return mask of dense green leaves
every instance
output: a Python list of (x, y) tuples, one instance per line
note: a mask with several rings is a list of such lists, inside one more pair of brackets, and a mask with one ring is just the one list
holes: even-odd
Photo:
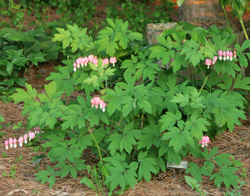
[(57, 59), (59, 49), (57, 45), (51, 41), (49, 36), (44, 32), (40, 30), (35, 30), (24, 32), (20, 32), (14, 29), (2, 28), (0, 31), (0, 47), (1, 51), (0, 58), (0, 92), (8, 86), (9, 88), (16, 84), (19, 85), (24, 86), (25, 80), (21, 76), (24, 71), (33, 65), (37, 66), (41, 63), (46, 61), (53, 60)]
[[(59, 33), (54, 36), (54, 40), (62, 43), (65, 49), (70, 48), (72, 52), (69, 59), (62, 62), (67, 66), (59, 66), (58, 71), (51, 74), (46, 80), (51, 82), (45, 85), (45, 91), (42, 95), (26, 83), (26, 89), (19, 89), (12, 97), (17, 102), (24, 102), (24, 110), (23, 114), (27, 115), (28, 123), (30, 128), (39, 126), (45, 131), (41, 138), (47, 141), (42, 146), (49, 148), (48, 157), (51, 161), (56, 162), (55, 170), (50, 168), (37, 174), (37, 180), (42, 180), (42, 183), (48, 182), (52, 186), (58, 176), (63, 178), (69, 175), (76, 179), (79, 171), (87, 169), (90, 178), (83, 177), (80, 182), (101, 194), (104, 184), (108, 188), (111, 194), (117, 189), (125, 190), (142, 180), (150, 181), (152, 174), (157, 174), (160, 170), (165, 171), (166, 162), (180, 163), (182, 159), (190, 153), (194, 156), (206, 159), (201, 167), (191, 162), (187, 170), (195, 179), (189, 179), (191, 185), (202, 181), (203, 175), (208, 176), (219, 186), (223, 183), (228, 187), (237, 185), (238, 179), (235, 175), (236, 167), (232, 164), (228, 154), (217, 155), (218, 149), (214, 148), (210, 151), (206, 148), (201, 151), (199, 142), (205, 134), (212, 140), (216, 134), (226, 130), (232, 131), (235, 125), (240, 125), (240, 119), (245, 119), (244, 108), (245, 99), (239, 90), (249, 90), (249, 78), (240, 73), (242, 66), (246, 66), (246, 59), (248, 54), (243, 53), (247, 47), (248, 42), (244, 43), (242, 47), (236, 45), (238, 62), (236, 58), (229, 60), (219, 60), (208, 68), (205, 64), (206, 58), (213, 59), (219, 49), (227, 50), (236, 38), (225, 31), (212, 26), (207, 30), (184, 23), (166, 31), (157, 38), (158, 45), (146, 47), (141, 47), (142, 34), (130, 31), (128, 23), (118, 19), (114, 20), (106, 19), (109, 25), (101, 30), (95, 40), (87, 35), (87, 29), (82, 29), (75, 25), (67, 25), (67, 29), (57, 29)], [(87, 56), (91, 54), (97, 55), (98, 63), (88, 62), (86, 66), (80, 66), (73, 72), (73, 63), (82, 55)], [(23, 60), (23, 50), (18, 50), (16, 54), (8, 53), (20, 60), (10, 61), (4, 74), (8, 76), (12, 71), (14, 66)], [(99, 161), (98, 165), (87, 166), (83, 157), (86, 149), (90, 151)], [(103, 58), (117, 57), (118, 62), (113, 68), (112, 63), (103, 64)], [(38, 60), (42, 60), (43, 56), (36, 53), (34, 63)], [(7, 60), (1, 60), (0, 65), (4, 65)], [(218, 166), (220, 170), (214, 170)]]

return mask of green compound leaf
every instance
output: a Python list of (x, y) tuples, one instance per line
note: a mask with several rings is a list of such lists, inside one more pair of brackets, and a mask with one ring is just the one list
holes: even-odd
[(148, 152), (140, 152), (138, 156), (139, 170), (138, 176), (140, 181), (143, 178), (147, 181), (149, 182), (151, 178), (151, 173), (155, 173), (156, 172), (156, 168), (155, 167), (157, 164), (155, 159), (153, 158), (148, 158)]
[(84, 184), (91, 189), (95, 191), (97, 191), (97, 190), (94, 184), (89, 178), (85, 176), (86, 177), (84, 177), (80, 180), (80, 184)]
[(120, 161), (113, 160), (111, 163), (106, 166), (106, 167), (111, 174), (107, 178), (105, 182), (106, 184), (107, 182), (110, 186), (110, 190), (112, 191), (119, 186), (124, 190), (125, 190), (128, 185), (132, 187), (137, 183), (136, 177), (137, 177), (136, 171), (138, 167), (138, 163), (134, 162), (130, 163), (130, 165)]
[(235, 89), (239, 89), (250, 90), (250, 78), (248, 77), (242, 79), (242, 74), (240, 73), (235, 80), (233, 88)]
[(202, 179), (202, 175), (210, 176), (211, 175), (209, 171), (208, 171), (206, 167), (202, 166), (204, 167), (200, 167), (196, 164), (192, 162), (189, 163), (186, 173), (187, 171), (187, 173), (191, 173), (191, 174), (194, 178), (195, 179), (199, 182), (200, 182), (204, 181)]
[[(164, 131), (168, 129), (169, 128), (173, 127), (177, 122), (178, 121), (180, 120), (182, 116), (180, 112), (179, 112), (176, 114), (170, 112), (166, 112), (166, 114), (162, 116), (161, 115), (160, 123), (162, 123), (161, 127), (161, 131)], [(166, 137), (165, 135), (164, 137)]]
[(230, 159), (228, 158), (232, 155), (230, 154), (221, 154), (215, 157), (214, 158), (213, 160), (221, 167), (225, 166), (229, 166), (233, 164), (232, 163)]

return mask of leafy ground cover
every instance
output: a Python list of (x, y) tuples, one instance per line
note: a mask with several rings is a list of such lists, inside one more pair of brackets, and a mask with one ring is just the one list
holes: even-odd
[[(16, 195), (54, 195), (61, 196), (66, 195), (79, 196), (84, 195), (88, 196), (95, 195), (95, 192), (85, 186), (78, 183), (81, 177), (88, 174), (82, 172), (77, 179), (69, 178), (57, 179), (55, 186), (51, 189), (49, 189), (47, 184), (42, 185), (40, 182), (35, 181), (35, 174), (39, 169), (44, 169), (49, 165), (53, 168), (53, 164), (46, 158), (42, 159), (39, 163), (34, 163), (32, 160), (33, 157), (45, 154), (39, 146), (33, 146), (8, 150), (9, 151), (4, 150), (4, 140), (15, 135), (19, 135), (25, 132), (24, 128), (17, 129), (13, 130), (13, 125), (17, 125), (21, 121), (25, 126), (26, 120), (22, 115), (21, 117), (22, 105), (18, 104), (0, 102), (1, 107), (0, 112), (6, 120), (4, 124), (2, 122), (0, 132), (2, 136), (0, 139), (1, 146), (0, 165), (0, 194), (5, 195), (9, 194)], [(250, 162), (250, 148), (249, 144), (250, 136), (249, 128), (250, 124), (249, 115), (247, 120), (242, 121), (243, 125), (235, 128), (234, 132), (225, 132), (217, 137), (216, 140), (210, 143), (209, 148), (216, 147), (220, 147), (220, 153), (229, 153), (235, 156), (236, 159), (241, 160), (246, 171), (240, 171), (236, 174), (246, 181), (250, 182), (250, 174), (249, 170)], [(143, 195), (200, 195), (195, 191), (191, 191), (191, 188), (186, 183), (184, 179), (180, 180), (178, 174), (174, 180), (172, 170), (167, 170), (166, 173), (162, 172), (156, 176), (149, 182), (141, 182), (132, 189), (127, 190), (124, 195), (136, 196)], [(201, 189), (207, 191), (211, 195), (222, 195), (227, 191), (223, 188), (219, 189), (207, 179), (201, 187)], [(240, 195), (247, 196), (249, 193), (250, 185), (246, 184), (241, 189), (242, 194)], [(199, 165), (203, 165), (203, 161), (192, 157), (186, 157), (186, 160), (195, 162)], [(95, 158), (88, 152), (85, 159), (90, 163), (94, 163), (96, 162)], [(12, 170), (13, 175), (10, 174)]]

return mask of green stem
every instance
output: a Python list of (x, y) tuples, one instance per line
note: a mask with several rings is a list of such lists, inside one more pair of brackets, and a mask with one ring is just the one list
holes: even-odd
[(208, 75), (205, 80), (200, 90), (198, 91), (201, 92), (205, 85), (210, 75)]
[(221, 5), (225, 16), (228, 27), (231, 28), (231, 26), (229, 20), (227, 16), (227, 13), (226, 13), (224, 5)]
[(204, 72), (201, 67), (199, 63), (198, 65), (201, 71), (204, 78), (204, 80), (206, 76), (205, 76)]
[(244, 23), (242, 19), (243, 18), (239, 18), (240, 23), (242, 27), (243, 31), (245, 35), (245, 38), (248, 39), (249, 39), (248, 35), (246, 31)]
[(91, 130), (90, 129), (89, 127), (88, 130), (91, 135), (91, 136), (93, 139), (98, 150), (99, 155), (101, 164), (103, 168), (102, 154), (101, 156), (101, 153), (100, 148)]
[[(117, 125), (117, 126), (121, 127), (122, 126), (118, 123), (112, 120), (107, 119), (109, 120), (108, 121), (112, 122), (112, 123)], [(112, 126), (111, 125), (111, 127), (112, 127)]]
[(123, 116), (123, 114), (121, 114), (120, 119), (118, 125), (120, 126)]
[[(92, 132), (88, 126), (88, 131), (89, 131), (95, 143), (98, 150), (99, 155), (101, 164), (101, 170), (103, 183), (105, 180), (103, 172), (103, 169), (104, 165), (102, 160), (102, 156), (101, 153), (100, 148)], [(100, 194), (100, 190), (103, 194), (104, 195), (105, 195), (101, 184), (98, 178), (98, 176), (96, 177), (97, 179), (97, 183), (96, 181), (98, 188)]]

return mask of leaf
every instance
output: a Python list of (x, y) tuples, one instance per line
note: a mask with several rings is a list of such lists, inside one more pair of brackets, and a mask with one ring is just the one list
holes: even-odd
[[(141, 33), (135, 32), (133, 32), (129, 34), (129, 37), (131, 40), (135, 40), (142, 41), (143, 39), (143, 35)], [(132, 38), (133, 39), (131, 39), (131, 38)]]
[(148, 156), (148, 152), (141, 152), (143, 151), (139, 152), (138, 157), (139, 167), (139, 171), (138, 176), (140, 181), (143, 178), (147, 181), (149, 182), (151, 178), (151, 172), (154, 173), (156, 172), (155, 165), (156, 167), (156, 163), (155, 159), (146, 157)]
[(204, 152), (202, 152), (203, 157), (207, 160), (209, 160), (213, 157), (218, 153), (218, 148), (214, 147), (213, 148), (210, 152), (211, 153), (208, 153), (208, 149), (206, 148), (205, 147)]
[(49, 183), (49, 188), (52, 188), (55, 184), (55, 174), (53, 174), (48, 178), (47, 182)]
[(185, 0), (177, 0), (177, 4), (179, 7), (183, 4)]
[(243, 43), (241, 47), (240, 53), (241, 53), (245, 50), (250, 47), (250, 39), (246, 39)]
[(51, 98), (53, 94), (57, 91), (57, 86), (55, 82), (54, 81), (50, 83), (46, 85), (45, 84), (45, 88), (46, 94), (47, 94), (49, 98)]
[(80, 180), (80, 184), (84, 184), (91, 189), (95, 191), (97, 191), (96, 187), (95, 186), (91, 180), (87, 177), (86, 176), (84, 177)]
[(209, 176), (211, 175), (204, 166), (200, 167), (195, 163), (191, 162), (190, 162), (188, 166), (189, 166), (186, 171), (186, 173), (191, 173), (191, 174), (194, 178), (196, 180), (199, 182), (202, 182), (202, 175), (206, 175)]
[(182, 147), (186, 145), (186, 141), (184, 136), (181, 134), (176, 134), (175, 136), (170, 139), (170, 141), (169, 146), (173, 146), (175, 152), (178, 153), (181, 149)]
[(230, 168), (223, 167), (222, 169), (221, 167), (220, 173), (222, 174), (223, 180), (224, 183), (227, 189), (229, 189), (231, 185), (236, 186), (238, 185), (237, 181), (241, 180), (240, 179), (236, 174), (235, 176), (235, 172), (239, 169), (234, 167), (228, 167)]
[(191, 120), (186, 121), (185, 126), (185, 130), (190, 130), (191, 135), (195, 137), (196, 139), (200, 140), (204, 134), (202, 133), (207, 131), (207, 127), (211, 125), (210, 124), (207, 120), (206, 118), (197, 118), (196, 115), (192, 115), (190, 119)]
[(232, 164), (229, 158), (231, 155), (232, 154), (219, 154), (221, 155), (217, 155), (216, 158), (215, 156), (213, 160), (222, 168), (224, 166), (228, 166), (232, 165)]
[(173, 114), (175, 113), (170, 112), (166, 112), (166, 114), (160, 117), (162, 118), (158, 121), (163, 124), (161, 126), (161, 131), (164, 131), (174, 126), (177, 122), (178, 121), (180, 120), (182, 116), (181, 113)]
[(3, 116), (1, 114), (0, 116), (0, 122), (4, 122), (5, 121)]
[(126, 117), (134, 108), (134, 103), (133, 105), (134, 101), (132, 98), (128, 98), (126, 101), (126, 103), (122, 108), (123, 117)]
[(77, 170), (72, 166), (70, 170), (70, 172), (72, 176), (72, 177), (76, 179), (77, 177)]
[(14, 65), (12, 63), (8, 63), (6, 69), (9, 75), (10, 76), (11, 76), (13, 71)]
[(220, 187), (222, 182), (223, 182), (223, 179), (220, 173), (215, 173), (210, 177), (209, 181), (210, 180), (216, 179), (214, 181), (214, 183), (218, 188)]
[(239, 89), (250, 90), (250, 78), (248, 77), (242, 79), (242, 75), (240, 72), (235, 80), (233, 88)]
[(118, 185), (124, 190), (127, 183), (126, 182), (126, 178), (125, 180), (124, 173), (126, 172), (126, 168), (125, 168), (127, 164), (124, 164), (118, 161), (115, 160), (111, 163), (113, 164), (107, 164), (106, 167), (111, 174), (112, 175), (108, 176), (105, 182), (110, 184), (110, 190), (113, 191)]
[(187, 67), (187, 63), (184, 56), (182, 55), (178, 52), (176, 54), (176, 58), (174, 60), (171, 64), (172, 67), (173, 65), (173, 72), (175, 73), (180, 70), (181, 66)]
[(116, 150), (120, 150), (120, 142), (122, 138), (122, 135), (116, 133), (116, 134), (111, 135), (108, 140), (110, 143), (108, 149), (110, 151), (111, 155), (114, 155), (116, 151)]
[(130, 154), (133, 148), (133, 145), (136, 145), (137, 143), (134, 137), (135, 137), (136, 134), (134, 130), (131, 130), (125, 134), (123, 134), (123, 135), (120, 142), (120, 151), (122, 152), (124, 148), (129, 154)]
[(158, 146), (160, 143), (160, 136), (159, 138), (160, 131), (160, 127), (156, 125), (150, 125), (145, 127), (141, 130), (141, 134), (135, 135), (135, 136), (138, 141), (138, 150), (144, 148), (146, 148), (148, 151), (153, 145)]
[(197, 180), (191, 177), (187, 176), (185, 176), (185, 179), (188, 185), (191, 186), (192, 190), (197, 188), (201, 185), (199, 185)]
[(38, 176), (36, 177), (35, 181), (37, 181), (41, 180), (41, 184), (44, 184), (46, 181), (47, 183), (48, 177), (50, 175), (50, 171), (46, 170), (41, 170), (43, 171), (40, 171), (34, 175)]
[(114, 42), (109, 42), (108, 44), (107, 42), (106, 49), (106, 53), (111, 56), (114, 56), (115, 50), (116, 49), (118, 49), (118, 47), (116, 43)]
[(152, 112), (152, 106), (151, 105), (147, 100), (143, 99), (143, 100), (138, 102), (138, 104), (140, 108), (145, 110), (147, 113), (151, 114)]

